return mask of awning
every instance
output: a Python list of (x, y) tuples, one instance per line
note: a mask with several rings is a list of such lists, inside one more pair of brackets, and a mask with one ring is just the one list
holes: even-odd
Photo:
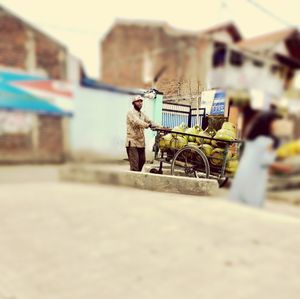
[(70, 114), (63, 111), (63, 110), (45, 100), (46, 99), (36, 97), (31, 94), (4, 81), (0, 81), (0, 109), (25, 111), (34, 112), (40, 114), (49, 114), (61, 116), (66, 116)]
[(0, 109), (4, 109), (24, 111), (29, 111), (41, 114), (53, 114), (61, 116), (72, 116), (74, 112), (74, 106), (73, 87), (69, 82), (49, 79), (45, 76), (32, 74), (24, 71), (0, 68)]

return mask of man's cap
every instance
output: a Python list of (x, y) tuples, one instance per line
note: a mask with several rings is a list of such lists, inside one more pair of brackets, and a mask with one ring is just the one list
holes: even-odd
[(133, 103), (140, 100), (143, 101), (143, 97), (139, 95), (132, 98), (132, 103)]

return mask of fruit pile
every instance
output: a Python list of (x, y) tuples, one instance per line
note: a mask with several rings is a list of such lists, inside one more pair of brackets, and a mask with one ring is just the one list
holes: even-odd
[[(185, 123), (183, 123), (179, 126), (174, 127), (170, 133), (162, 136), (159, 142), (159, 147), (162, 152), (174, 152), (186, 146), (195, 146), (202, 150), (203, 152), (208, 158), (212, 166), (218, 167), (222, 166), (225, 156), (226, 141), (232, 141), (236, 139), (236, 130), (235, 125), (229, 122), (224, 122), (221, 129), (217, 131), (209, 125), (204, 131), (197, 125), (189, 129)], [(227, 162), (226, 167), (226, 171), (229, 173), (235, 173), (238, 166), (238, 162), (237, 155), (233, 151), (229, 150), (226, 157)], [(184, 134), (191, 134), (196, 136), (189, 136)]]
[(284, 159), (292, 157), (300, 154), (300, 140), (295, 140), (288, 143), (284, 144), (277, 149), (277, 156), (282, 159)]

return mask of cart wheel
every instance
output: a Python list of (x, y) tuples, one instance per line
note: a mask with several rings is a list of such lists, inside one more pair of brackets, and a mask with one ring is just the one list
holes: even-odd
[(229, 179), (228, 177), (222, 177), (224, 178), (219, 178), (218, 180), (219, 188), (220, 188), (224, 187), (227, 183)]
[(171, 165), (171, 175), (180, 176), (184, 176), (200, 178), (209, 178), (210, 174), (210, 168), (208, 160), (204, 153), (200, 149), (196, 147), (190, 146), (186, 146), (176, 152), (173, 158)]

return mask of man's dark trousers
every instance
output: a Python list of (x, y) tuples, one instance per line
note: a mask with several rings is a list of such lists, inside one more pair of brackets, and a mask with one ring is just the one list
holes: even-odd
[(145, 148), (131, 147), (126, 147), (128, 157), (130, 165), (130, 170), (133, 171), (141, 171), (145, 163)]

